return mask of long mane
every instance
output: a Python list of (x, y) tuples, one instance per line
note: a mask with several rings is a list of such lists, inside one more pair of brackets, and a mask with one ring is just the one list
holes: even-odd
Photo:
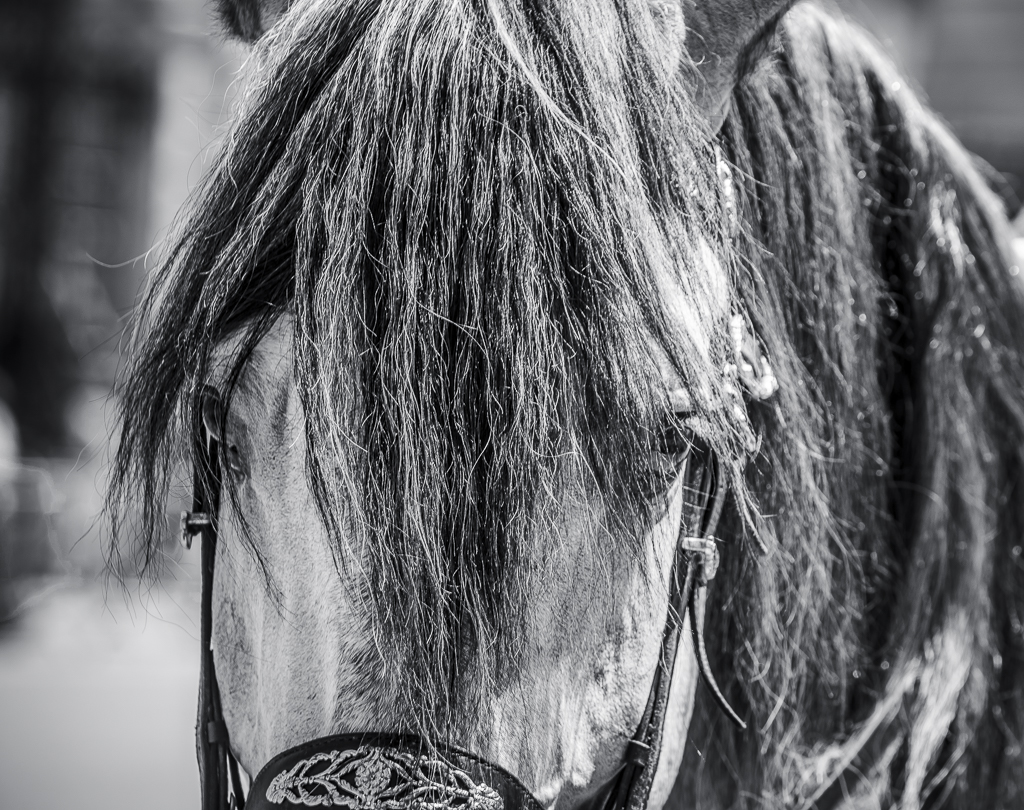
[[(739, 433), (721, 406), (720, 370), (730, 351), (712, 276), (695, 248), (700, 240), (727, 257), (711, 141), (680, 85), (659, 63), (658, 32), (646, 0), (538, 2), (399, 2), (314, 0), (297, 4), (255, 48), (245, 94), (217, 165), (198, 189), (138, 311), (136, 333), (120, 391), (123, 426), (110, 493), (114, 560), (148, 571), (157, 549), (176, 433), (191, 437), (186, 463), (199, 452), (198, 403), (215, 345), (241, 333), (234, 377), (271, 324), (286, 311), (294, 316), (295, 381), (306, 419), (310, 486), (332, 539), (365, 548), (378, 641), (402, 723), (447, 733), (466, 716), (460, 704), (514, 667), (536, 569), (565, 503), (584, 503), (615, 548), (639, 560), (654, 479), (649, 454), (671, 422), (653, 355), (662, 351), (683, 379), (704, 381), (691, 392), (712, 444), (726, 461), (737, 457)], [(678, 284), (711, 338), (710, 353), (667, 325), (658, 274)], [(141, 530), (132, 538), (128, 518), (141, 505)]]
[(751, 407), (765, 443), (749, 480), (774, 539), (771, 554), (756, 562), (729, 556), (725, 587), (712, 594), (707, 613), (718, 673), (733, 673), (730, 698), (746, 706), (759, 734), (733, 734), (714, 710), (698, 701), (683, 767), (686, 807), (1014, 807), (1024, 801), (1024, 629), (1024, 477), (1024, 286), (1001, 202), (987, 187), (978, 167), (861, 31), (812, 7), (802, 6), (787, 16), (775, 58), (738, 86), (722, 138), (739, 180), (739, 205), (749, 235), (742, 295), (774, 357), (781, 390), (774, 404)]

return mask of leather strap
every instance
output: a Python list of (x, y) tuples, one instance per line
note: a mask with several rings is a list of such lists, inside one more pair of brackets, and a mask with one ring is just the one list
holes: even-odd
[(409, 734), (358, 733), (327, 736), (290, 749), (272, 759), (254, 779), (245, 810), (285, 810), (296, 807), (329, 806), (361, 810), (365, 808), (442, 808), (454, 810), (543, 810), (542, 806), (517, 778), (506, 770), (456, 746), (443, 744), (429, 745), (421, 736)]
[[(705, 499), (699, 510), (700, 520), (696, 528), (698, 536), (688, 536), (685, 524), (681, 525), (670, 582), (669, 604), (659, 657), (647, 705), (635, 733), (628, 744), (624, 763), (597, 807), (601, 810), (645, 810), (660, 757), (665, 719), (684, 617), (688, 613), (699, 670), (717, 703), (731, 720), (744, 730), (746, 725), (724, 698), (710, 670), (697, 608), (698, 601), (717, 570), (717, 550), (714, 536), (724, 505), (726, 490), (721, 484), (722, 474), (719, 460), (710, 458), (710, 451), (705, 449), (708, 456), (701, 465), (702, 479), (698, 489)], [(680, 471), (685, 488), (689, 465), (696, 463), (692, 446)]]
[(245, 805), (237, 761), (231, 753), (228, 732), (223, 719), (218, 682), (216, 678), (212, 645), (212, 595), (221, 489), (219, 449), (216, 439), (206, 433), (200, 419), (193, 434), (203, 437), (203, 450), (193, 470), (193, 508), (191, 513), (182, 513), (181, 541), (187, 548), (191, 547), (193, 537), (198, 534), (202, 540), (201, 557), (201, 616), (200, 621), (201, 651), (200, 684), (196, 729), (197, 758), (199, 766), (203, 810), (234, 810)]

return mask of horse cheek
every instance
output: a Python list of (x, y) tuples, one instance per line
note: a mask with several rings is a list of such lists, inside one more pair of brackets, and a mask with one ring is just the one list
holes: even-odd
[(220, 690), (225, 722), (229, 730), (232, 748), (243, 768), (251, 774), (259, 761), (258, 742), (261, 735), (258, 685), (259, 681), (258, 662), (262, 660), (259, 628), (262, 624), (263, 607), (260, 600), (262, 589), (254, 589), (251, 584), (259, 581), (255, 566), (247, 553), (235, 541), (236, 528), (234, 521), (226, 520), (218, 544), (212, 598), (213, 640), (214, 665)]

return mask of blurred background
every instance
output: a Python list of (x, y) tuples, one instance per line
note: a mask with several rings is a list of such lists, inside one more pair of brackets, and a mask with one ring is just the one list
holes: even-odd
[(104, 585), (103, 533), (97, 523), (104, 487), (112, 409), (108, 403), (122, 328), (170, 221), (203, 170), (231, 94), (241, 52), (215, 35), (211, 13), (202, 0), (0, 0), (0, 810), (49, 810), (53, 808), (195, 808), (199, 806), (193, 732), (198, 671), (198, 569), (170, 537), (164, 575), (157, 587), (143, 590), (138, 583)]
[[(109, 401), (122, 327), (168, 225), (207, 163), (231, 100), (242, 51), (216, 35), (204, 0), (1, 0), (0, 5), (0, 793), (2, 806), (24, 810), (59, 808), (196, 808), (199, 802), (192, 738), (198, 665), (198, 576), (194, 556), (169, 543), (164, 577), (155, 588), (104, 586), (102, 528), (96, 524), (104, 486), (112, 411)], [(1002, 190), (1013, 209), (1024, 192), (1024, 3), (1019, 0), (839, 0), (843, 10), (869, 27), (969, 147), (1003, 174)]]

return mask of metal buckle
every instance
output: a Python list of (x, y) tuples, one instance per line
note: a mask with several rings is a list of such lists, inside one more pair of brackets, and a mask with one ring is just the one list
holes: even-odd
[(679, 547), (683, 550), (697, 555), (701, 558), (700, 585), (704, 586), (715, 577), (720, 563), (720, 557), (715, 537), (702, 538), (685, 536), (679, 539)]
[(187, 550), (191, 549), (194, 536), (200, 533), (204, 528), (212, 527), (212, 521), (210, 515), (204, 512), (196, 512), (182, 511), (180, 517), (180, 541), (183, 547)]

